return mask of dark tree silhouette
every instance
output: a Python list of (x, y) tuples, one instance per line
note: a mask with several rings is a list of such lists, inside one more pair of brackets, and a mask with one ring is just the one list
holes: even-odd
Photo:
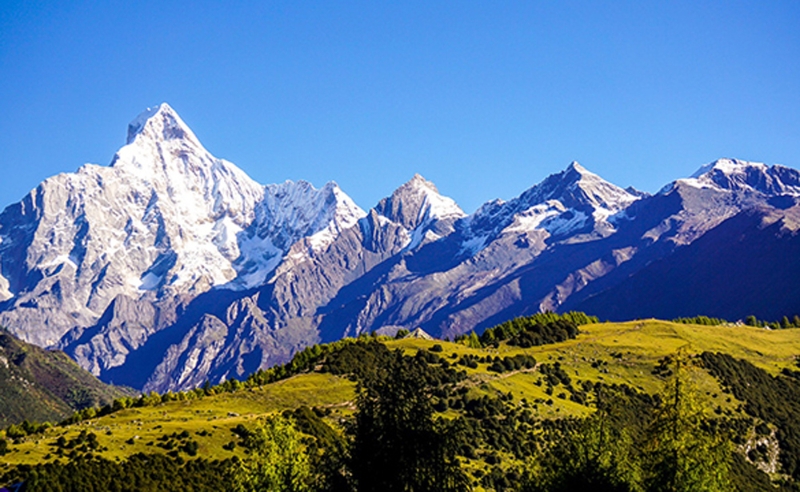
[(434, 420), (430, 397), (430, 387), (426, 382), (427, 364), (420, 358), (404, 357), (398, 350), (386, 362), (359, 381), (356, 419), (350, 431), (352, 439), (350, 467), (358, 491), (457, 491), (468, 490), (468, 482), (455, 455), (456, 444), (444, 420)]

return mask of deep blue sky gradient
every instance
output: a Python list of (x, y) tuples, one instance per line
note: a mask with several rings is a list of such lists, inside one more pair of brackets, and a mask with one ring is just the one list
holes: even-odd
[(576, 2), (173, 2), (140, 0), (136, 2), (40, 2), (4, 0), (0, 14), (0, 208), (16, 201), (50, 174), (73, 171), (86, 161), (106, 165), (124, 141), (128, 122), (146, 107), (165, 101), (172, 105), (212, 153), (235, 163), (261, 183), (306, 179), (319, 187), (333, 179), (366, 210), (418, 171), (470, 212), (487, 200), (514, 196), (575, 160), (614, 183), (652, 191), (718, 157), (734, 157), (800, 168), (800, 1)]

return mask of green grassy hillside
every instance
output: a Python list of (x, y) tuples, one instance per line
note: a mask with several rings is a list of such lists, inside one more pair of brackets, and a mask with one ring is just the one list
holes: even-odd
[[(649, 320), (623, 323), (584, 324), (575, 339), (527, 348), (514, 347), (505, 342), (474, 349), (463, 343), (416, 339), (379, 339), (390, 349), (399, 349), (411, 356), (421, 352), (433, 358), (430, 364), (464, 371), (464, 375), (444, 393), (433, 397), (436, 410), (450, 420), (464, 415), (474, 420), (495, 418), (508, 423), (512, 417), (520, 422), (515, 431), (520, 439), (524, 432), (540, 433), (542, 422), (587, 416), (595, 412), (594, 387), (624, 385), (641, 394), (657, 394), (669, 372), (668, 358), (680, 352), (687, 356), (719, 352), (747, 362), (773, 376), (795, 369), (800, 350), (800, 329), (774, 330), (735, 325), (705, 326)], [(356, 387), (354, 375), (340, 374), (316, 360), (310, 369), (269, 384), (229, 385), (226, 391), (174, 395), (175, 400), (124, 409), (69, 425), (52, 427), (44, 432), (16, 439), (1, 459), (0, 475), (16, 466), (66, 460), (86, 453), (121, 462), (136, 453), (163, 454), (189, 459), (199, 457), (214, 461), (244, 455), (237, 429), (264, 415), (305, 407), (311, 408), (335, 430), (341, 432), (343, 420), (353, 413)], [(519, 445), (510, 442), (506, 431), (493, 431), (477, 422), (471, 434), (477, 436), (461, 458), (478, 491), (495, 483), (485, 478), (491, 474), (499, 475), (524, 462)], [(746, 413), (747, 402), (740, 400), (700, 363), (690, 374), (699, 398), (708, 415), (748, 420), (755, 427), (759, 422)], [(780, 478), (780, 470), (763, 463), (761, 468)], [(523, 364), (533, 358), (537, 364)], [(513, 365), (511, 358), (524, 362)], [(491, 409), (500, 404), (505, 410)]]
[(76, 410), (105, 404), (118, 397), (130, 394), (127, 390), (106, 385), (81, 368), (65, 354), (59, 351), (47, 351), (40, 348), (23, 342), (4, 330), (0, 329), (0, 426), (19, 423), (25, 420), (41, 422), (49, 421), (56, 422), (61, 421)]

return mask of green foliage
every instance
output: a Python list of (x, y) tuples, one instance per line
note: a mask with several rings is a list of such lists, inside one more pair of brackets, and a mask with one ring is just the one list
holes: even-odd
[[(66, 463), (54, 462), (19, 470), (26, 477), (25, 492), (111, 492), (155, 490), (218, 491), (222, 485), (228, 482), (227, 471), (229, 467), (227, 462), (195, 460), (184, 463), (162, 455), (151, 455), (137, 454), (120, 463), (88, 456), (77, 458)], [(14, 482), (14, 475), (8, 475), (3, 479), (7, 482)]]
[(289, 419), (282, 416), (271, 416), (249, 429), (245, 437), (245, 446), (250, 452), (249, 456), (234, 466), (234, 490), (241, 492), (267, 491), (272, 492), (297, 492), (310, 490), (312, 478), (308, 455), (300, 434)]
[(12, 439), (16, 439), (24, 437), (28, 435), (26, 431), (20, 426), (11, 424), (6, 430), (6, 436)]
[(598, 410), (593, 416), (573, 424), (568, 421), (545, 427), (542, 440), (546, 445), (536, 453), (525, 477), (523, 491), (554, 492), (578, 490), (664, 492), (734, 490), (730, 477), (732, 449), (728, 440), (703, 412), (686, 365), (688, 360), (681, 355), (669, 358), (673, 365), (671, 377), (667, 380), (655, 406), (651, 398), (639, 396), (628, 387), (595, 386)]
[(726, 354), (705, 352), (701, 356), (704, 366), (726, 386), (737, 398), (745, 403), (745, 411), (750, 415), (777, 426), (777, 436), (781, 449), (780, 460), (784, 473), (800, 480), (800, 380), (792, 377), (774, 376), (746, 361), (734, 358)]
[[(228, 464), (255, 456), (248, 448), (254, 436), (248, 414), (283, 411), (282, 418), (293, 422), (310, 470), (306, 486), (314, 490), (352, 490), (355, 485), (354, 433), (341, 434), (357, 416), (350, 413), (353, 385), (333, 375), (358, 381), (361, 389), (370, 381), (388, 379), (387, 386), (379, 391), (390, 401), (399, 401), (395, 382), (412, 373), (434, 424), (420, 427), (444, 438), (444, 464), (460, 462), (472, 481), (487, 490), (518, 490), (524, 481), (531, 490), (582, 490), (644, 490), (644, 478), (655, 476), (654, 470), (670, 468), (668, 460), (658, 467), (638, 453), (656, 446), (655, 410), (663, 412), (665, 397), (654, 398), (646, 394), (674, 376), (674, 348), (689, 341), (694, 347), (713, 347), (749, 357), (762, 366), (780, 370), (800, 346), (792, 333), (734, 327), (726, 330), (648, 321), (640, 323), (589, 325), (580, 340), (553, 347), (520, 349), (510, 343), (485, 349), (425, 340), (388, 341), (371, 336), (307, 348), (294, 362), (260, 372), (245, 381), (231, 381), (186, 392), (119, 398), (104, 408), (76, 411), (76, 421), (91, 418), (93, 423), (47, 432), (40, 438), (26, 433), (37, 424), (17, 425), (24, 433), (5, 460), (9, 464), (58, 459), (93, 467), (89, 458), (96, 454), (124, 459), (140, 449), (169, 454), (178, 466), (192, 466), (191, 455), (231, 458)], [(775, 419), (745, 419), (733, 412), (737, 403), (721, 395), (715, 381), (705, 373), (697, 380), (703, 391), (702, 402), (719, 413), (694, 419), (706, 436), (721, 439), (720, 428), (739, 438), (757, 430), (759, 436), (777, 436), (781, 445), (780, 460), (788, 459), (786, 433)], [(729, 463), (732, 491), (771, 491), (770, 478), (737, 453)], [(325, 400), (289, 397), (286, 388), (300, 389), (303, 395), (325, 391), (321, 384), (343, 385), (347, 391)], [(388, 446), (374, 457), (387, 463), (407, 448)], [(792, 405), (761, 393), (764, 408)], [(780, 380), (800, 381), (799, 371), (787, 368)], [(537, 457), (526, 476), (519, 466), (532, 456)], [(414, 491), (435, 487), (417, 478)], [(420, 412), (394, 404), (403, 416)], [(77, 434), (90, 428), (98, 433), (91, 448), (90, 433)], [(599, 413), (585, 421), (576, 417), (590, 414), (594, 405)], [(780, 392), (780, 399), (798, 401), (792, 393)], [(432, 435), (410, 431), (393, 433), (402, 436)], [(800, 419), (787, 414), (787, 427)], [(399, 426), (405, 419), (383, 419)], [(206, 490), (186, 484), (181, 490)], [(535, 361), (529, 353), (546, 362), (534, 367)], [(402, 478), (414, 483), (413, 472)], [(226, 434), (233, 426), (238, 438)], [(391, 349), (400, 346), (406, 355)], [(414, 398), (403, 397), (404, 405)], [(749, 385), (762, 384), (754, 378)], [(298, 405), (326, 405), (313, 408)], [(369, 484), (357, 490), (371, 490)]]
[(729, 322), (723, 319), (717, 318), (713, 318), (705, 316), (698, 316), (694, 317), (686, 317), (674, 319), (673, 318), (672, 322), (685, 324), (692, 324), (708, 326), (717, 326), (725, 324), (729, 324)]
[(575, 426), (553, 435), (551, 427), (548, 439), (550, 446), (536, 455), (524, 480), (523, 491), (530, 492), (567, 492), (581, 490), (589, 490), (601, 492), (624, 492), (639, 490), (640, 472), (637, 458), (631, 435), (605, 412), (599, 410), (591, 417), (583, 420)]
[(314, 482), (313, 489), (320, 491), (345, 491), (351, 488), (348, 478), (344, 473), (348, 452), (348, 443), (341, 435), (325, 422), (322, 417), (328, 412), (320, 409), (310, 409), (306, 407), (300, 407), (292, 411), (283, 412), (285, 417), (293, 419), (298, 430), (311, 438), (306, 441)]
[(689, 372), (686, 367), (689, 361), (680, 355), (675, 360), (675, 367), (661, 394), (662, 403), (648, 429), (643, 462), (646, 489), (650, 492), (712, 492), (732, 489), (729, 476), (731, 448), (728, 439), (712, 432), (706, 424), (706, 420)]
[(481, 340), (473, 330), (469, 335), (463, 335), (456, 340), (459, 341), (469, 348), (481, 348), (482, 346)]
[(780, 321), (771, 321), (773, 322), (757, 319), (754, 315), (750, 315), (745, 318), (744, 323), (749, 326), (758, 327), (764, 327), (773, 329), (777, 329), (800, 328), (800, 315), (794, 315), (790, 320), (788, 316), (783, 316)]
[(421, 357), (404, 357), (400, 351), (393, 353), (382, 365), (367, 373), (359, 383), (355, 421), (350, 431), (352, 442), (349, 466), (358, 491), (454, 491), (467, 490), (467, 482), (455, 454), (455, 443), (446, 420), (434, 420), (431, 399), (432, 386), (427, 381), (428, 365)]
[(23, 342), (4, 329), (0, 329), (0, 356), (6, 363), (0, 365), (0, 427), (20, 423), (26, 419), (30, 422), (57, 421), (66, 417), (73, 412), (88, 407), (104, 404), (127, 392), (124, 390), (103, 384), (88, 372), (82, 369), (63, 352), (45, 350), (39, 347)]
[(571, 312), (563, 314), (558, 314), (550, 312), (536, 314), (532, 316), (516, 318), (491, 328), (486, 329), (480, 338), (482, 345), (486, 346), (500, 341), (509, 340), (509, 344), (519, 346), (523, 348), (558, 342), (573, 338), (578, 334), (578, 325), (599, 322), (598, 318), (590, 316), (580, 312)]
[(578, 328), (576, 324), (569, 320), (557, 320), (549, 323), (529, 325), (524, 329), (511, 336), (508, 341), (508, 345), (525, 348), (568, 340), (574, 338), (578, 332)]
[(510, 357), (507, 356), (502, 358), (496, 356), (487, 370), (500, 373), (524, 369), (530, 369), (536, 366), (536, 361), (534, 357), (522, 354), (520, 354)]

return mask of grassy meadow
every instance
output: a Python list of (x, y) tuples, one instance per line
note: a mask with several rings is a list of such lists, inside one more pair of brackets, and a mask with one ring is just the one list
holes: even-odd
[[(504, 342), (490, 348), (471, 348), (461, 343), (410, 338), (384, 341), (389, 349), (399, 349), (410, 355), (432, 349), (452, 365), (468, 355), (481, 360), (476, 367), (456, 365), (468, 375), (457, 385), (471, 397), (511, 395), (513, 404), (530, 409), (535, 417), (541, 419), (587, 415), (594, 411), (590, 404), (572, 401), (560, 385), (553, 387), (543, 383), (542, 366), (559, 364), (576, 387), (585, 382), (627, 385), (640, 391), (653, 394), (661, 389), (663, 382), (656, 369), (663, 358), (677, 353), (698, 354), (706, 351), (727, 353), (736, 358), (744, 359), (774, 375), (786, 368), (793, 367), (800, 352), (800, 329), (773, 330), (737, 325), (710, 326), (681, 324), (656, 320), (582, 325), (578, 337), (562, 342), (528, 348), (511, 347)], [(307, 372), (270, 384), (193, 399), (166, 402), (153, 406), (129, 408), (67, 426), (55, 426), (43, 432), (10, 442), (9, 452), (0, 459), (0, 470), (22, 464), (31, 464), (67, 459), (72, 449), (81, 446), (81, 432), (94, 433), (97, 443), (91, 451), (96, 456), (118, 461), (137, 453), (171, 453), (185, 458), (200, 457), (211, 460), (243, 455), (243, 449), (235, 445), (237, 438), (233, 430), (264, 415), (305, 406), (318, 409), (332, 427), (341, 430), (342, 419), (353, 412), (356, 386), (350, 379), (325, 373)], [(697, 368), (691, 373), (707, 411), (735, 415), (741, 413), (741, 402), (722, 390), (718, 381), (702, 368)], [(537, 367), (498, 373), (489, 370), (489, 357), (509, 357), (517, 355), (534, 356)], [(196, 453), (189, 456), (182, 447), (190, 441), (196, 441)], [(486, 467), (479, 459), (464, 463), (467, 469)], [(443, 411), (444, 417), (455, 417), (459, 412), (450, 408)], [(76, 442), (72, 448), (62, 443)]]

